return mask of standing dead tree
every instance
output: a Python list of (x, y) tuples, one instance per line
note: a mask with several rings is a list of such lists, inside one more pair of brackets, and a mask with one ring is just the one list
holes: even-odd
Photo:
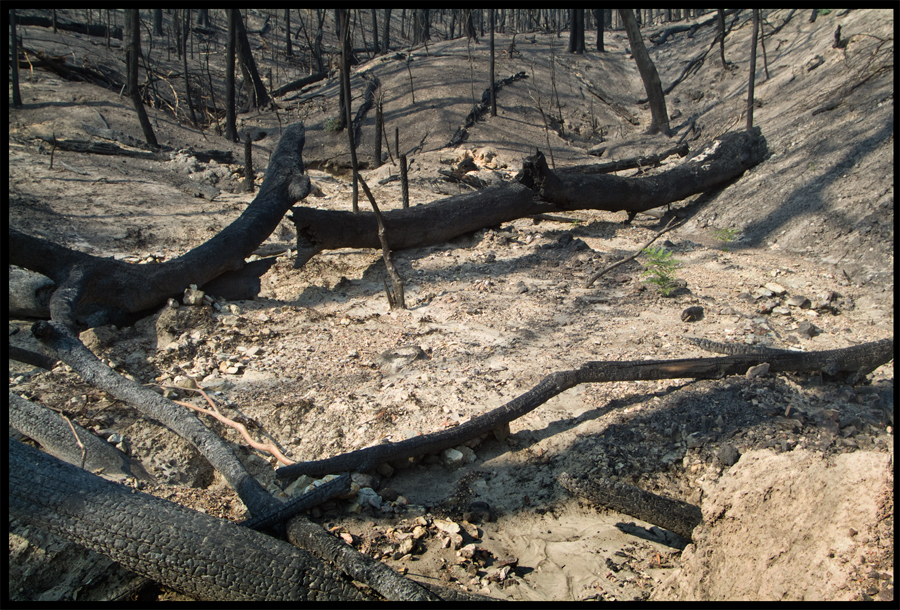
[(129, 96), (134, 104), (145, 139), (153, 148), (158, 148), (158, 144), (143, 103), (138, 85), (138, 69), (140, 54), (140, 21), (138, 9), (126, 9), (126, 29), (128, 33), (126, 50), (127, 56), (127, 87)]
[(658, 73), (647, 51), (642, 39), (641, 34), (633, 13), (630, 9), (619, 9), (620, 15), (625, 26), (632, 52), (638, 67), (649, 100), (652, 120), (646, 133), (651, 134), (661, 132), (667, 136), (671, 135), (668, 116), (666, 108), (665, 99)]
[(748, 87), (747, 118), (747, 129), (752, 128), (753, 124), (754, 91), (755, 81), (757, 40), (759, 35), (759, 9), (752, 9), (753, 28), (751, 39), (750, 64), (750, 69)]

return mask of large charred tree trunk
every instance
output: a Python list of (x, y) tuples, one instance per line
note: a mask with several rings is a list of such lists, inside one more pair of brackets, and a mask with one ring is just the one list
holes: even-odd
[(385, 9), (384, 21), (382, 37), (383, 43), (382, 48), (384, 53), (388, 53), (390, 50), (390, 22), (392, 9), (387, 8), (389, 9)]
[(138, 85), (138, 68), (140, 53), (140, 27), (138, 9), (126, 9), (126, 26), (128, 45), (126, 50), (127, 56), (127, 87), (129, 95), (135, 107), (144, 136), (148, 144), (155, 148), (159, 147), (142, 101)]
[(372, 25), (373, 41), (374, 52), (375, 56), (380, 54), (378, 31), (377, 13), (377, 9), (373, 8), (371, 10)]
[(658, 73), (643, 42), (634, 14), (631, 9), (619, 9), (619, 13), (626, 30), (633, 55), (637, 64), (649, 101), (651, 113), (651, 124), (647, 133), (652, 134), (660, 132), (667, 136), (671, 135), (664, 95)]
[(583, 54), (585, 49), (584, 40), (584, 9), (570, 9), (570, 34), (568, 52), (576, 54)]
[[(538, 153), (527, 160), (515, 183), (449, 198), (405, 209), (383, 212), (388, 238), (394, 250), (442, 243), (462, 234), (534, 214), (587, 209), (614, 211), (641, 212), (705, 191), (735, 178), (761, 161), (768, 152), (759, 128), (747, 132), (729, 133), (699, 151), (671, 170), (643, 178), (629, 178), (607, 175), (585, 175), (580, 172), (553, 172), (548, 168), (543, 154)], [(346, 248), (380, 248), (374, 215), (296, 207), (292, 211), (292, 219), (297, 228), (298, 251), (294, 267), (300, 267), (322, 250)]]

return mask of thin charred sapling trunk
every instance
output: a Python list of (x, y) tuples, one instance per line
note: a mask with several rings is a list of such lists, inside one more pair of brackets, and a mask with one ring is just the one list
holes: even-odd
[(343, 40), (341, 58), (341, 73), (343, 85), (345, 118), (349, 140), (353, 178), (352, 203), (352, 210), (355, 214), (359, 211), (358, 202), (358, 163), (356, 151), (354, 132), (352, 125), (350, 102), (351, 102), (349, 68), (350, 53), (349, 10), (340, 10), (340, 24)]
[(285, 25), (285, 48), (287, 56), (293, 56), (291, 37), (290, 8), (286, 8), (284, 13)]
[(254, 191), (254, 172), (252, 162), (252, 141), (249, 133), (245, 136), (244, 145), (244, 169), (245, 171), (243, 191), (249, 193)]
[(226, 71), (226, 115), (225, 136), (227, 140), (233, 142), (237, 141), (237, 137), (235, 107), (235, 83), (236, 39), (236, 14), (239, 9), (227, 9), (227, 15)]
[(373, 151), (373, 167), (376, 168), (380, 167), (382, 163), (382, 155), (381, 150), (382, 144), (383, 122), (383, 94), (379, 96), (376, 108), (376, 118), (375, 135)]
[(717, 35), (719, 46), (721, 62), (724, 68), (727, 64), (724, 53), (725, 22), (723, 9), (717, 9)]
[(757, 39), (759, 32), (759, 9), (752, 9), (753, 27), (751, 40), (750, 69), (748, 88), (747, 119), (746, 128), (749, 130), (753, 125), (754, 88), (755, 84), (756, 58)]
[(491, 117), (497, 117), (496, 104), (495, 79), (495, 49), (494, 26), (494, 8), (489, 9), (490, 31), (490, 64), (489, 68), (490, 72), (490, 95)]
[(604, 43), (604, 13), (605, 9), (592, 9), (593, 15), (597, 25), (597, 41), (596, 45), (597, 51), (601, 53), (605, 52)]
[(664, 95), (658, 73), (643, 42), (634, 14), (631, 9), (618, 9), (621, 18), (626, 30), (633, 55), (637, 64), (649, 100), (651, 115), (651, 124), (647, 132), (649, 134), (660, 132), (667, 136), (671, 136)]
[(382, 254), (386, 269), (391, 280), (391, 287), (388, 286), (387, 280), (384, 280), (384, 285), (390, 308), (393, 309), (406, 309), (404, 294), (404, 287), (401, 279), (392, 261), (390, 247), (387, 237), (383, 218), (375, 200), (365, 181), (360, 177), (358, 177), (364, 191), (372, 206), (378, 228), (378, 235), (382, 250)]
[(407, 158), (405, 154), (399, 154), (400, 168), (400, 174), (402, 194), (402, 208), (409, 208), (409, 195), (407, 169)]

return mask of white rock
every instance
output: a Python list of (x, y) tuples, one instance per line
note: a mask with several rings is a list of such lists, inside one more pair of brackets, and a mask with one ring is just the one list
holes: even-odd
[(451, 448), (443, 451), (441, 455), (444, 463), (448, 468), (457, 468), (466, 463), (466, 458), (460, 451)]

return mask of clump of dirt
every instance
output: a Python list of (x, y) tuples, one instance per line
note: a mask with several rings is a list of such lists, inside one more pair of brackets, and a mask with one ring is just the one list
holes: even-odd
[[(681, 336), (807, 350), (838, 348), (893, 336), (893, 12), (873, 10), (823, 14), (813, 23), (789, 10), (764, 11), (764, 33), (784, 24), (766, 43), (768, 76), (758, 67), (755, 116), (772, 156), (728, 186), (670, 206), (685, 223), (659, 241), (679, 262), (680, 289), (666, 299), (645, 281), (643, 256), (583, 288), (594, 272), (631, 254), (667, 224), (669, 211), (639, 216), (627, 225), (622, 214), (584, 210), (544, 220), (523, 218), (439, 245), (393, 253), (406, 287), (408, 311), (390, 311), (383, 293), (380, 252), (347, 249), (319, 254), (299, 270), (282, 254), (265, 275), (258, 299), (165, 309), (129, 328), (100, 327), (81, 337), (111, 368), (144, 384), (166, 386), (194, 381), (209, 392), (226, 416), (256, 423), (256, 438), (276, 442), (291, 460), (311, 460), (457, 425), (523, 394), (551, 372), (576, 368), (587, 361), (709, 356)], [(893, 587), (890, 464), (893, 453), (893, 362), (856, 384), (823, 381), (821, 375), (773, 375), (705, 381), (622, 382), (574, 387), (509, 425), (511, 430), (450, 456), (429, 456), (357, 476), (358, 496), (316, 507), (309, 516), (350, 543), (411, 576), (515, 600), (783, 598), (890, 599)], [(624, 33), (607, 31), (606, 54), (566, 55), (554, 34), (518, 35), (515, 52), (498, 59), (498, 75), (529, 74), (498, 92), (498, 115), (472, 125), (463, 144), (446, 148), (487, 83), (486, 43), (446, 40), (365, 61), (354, 69), (353, 90), (374, 74), (382, 82), (387, 133), (400, 126), (400, 151), (410, 156), (411, 206), (511, 178), (536, 147), (558, 167), (595, 162), (590, 148), (608, 148), (601, 159), (655, 152), (673, 142), (641, 135), (650, 115)], [(158, 109), (147, 109), (159, 140), (181, 151), (165, 162), (54, 151), (39, 136), (91, 139), (83, 124), (142, 135), (129, 102), (110, 91), (36, 70), (21, 75), (24, 108), (10, 110), (10, 225), (89, 253), (148, 264), (173, 258), (203, 242), (239, 216), (253, 196), (239, 192), (240, 165), (200, 160), (197, 150), (220, 149), (241, 158), (240, 147)], [(241, 501), (186, 441), (82, 381), (64, 364), (47, 372), (10, 360), (9, 391), (57, 409), (106, 439), (116, 434), (159, 484), (134, 486), (225, 519), (246, 517)], [(315, 188), (303, 205), (349, 210), (351, 189), (345, 174), (346, 134), (331, 134), (325, 122), (337, 114), (337, 77), (283, 98), (281, 110), (242, 115), (242, 126), (271, 134), (254, 144), (254, 161), (264, 168), (282, 125), (303, 119), (307, 127), (305, 159)], [(695, 149), (744, 123), (751, 25), (745, 10), (726, 39), (726, 67), (713, 54), (667, 97), (673, 129)], [(10, 521), (10, 596), (14, 599), (81, 599), (96, 558)], [(706, 519), (693, 544), (654, 526), (574, 500), (556, 481), (561, 472), (608, 477), (703, 506)], [(111, 51), (87, 36), (23, 26), (24, 45), (93, 65), (122, 65), (115, 40)], [(713, 43), (714, 28), (649, 48), (665, 86)], [(201, 416), (275, 495), (274, 457), (252, 450), (235, 430)], [(383, 211), (402, 205), (395, 146), (389, 137), (392, 157), (364, 174)], [(796, 533), (790, 553), (777, 560), (781, 580), (761, 579), (761, 568), (777, 550), (773, 524)], [(282, 45), (282, 25), (261, 36), (265, 15), (250, 10), (251, 44)], [(265, 246), (271, 254), (292, 246), (293, 224), (284, 221)], [(374, 115), (362, 120), (360, 154), (371, 168)], [(29, 320), (10, 320), (10, 342), (33, 347)], [(156, 45), (148, 54), (160, 66), (181, 70), (180, 59)], [(192, 392), (160, 388), (174, 397), (207, 406)], [(824, 479), (833, 500), (825, 507), (815, 489)], [(261, 52), (261, 71), (285, 69)], [(810, 589), (809, 574), (825, 574), (822, 588)], [(831, 48), (837, 24), (848, 45)], [(851, 469), (858, 462), (874, 466), (870, 477)], [(496, 48), (508, 48), (513, 36), (500, 32)], [(221, 56), (210, 57), (212, 73), (222, 75)], [(702, 577), (727, 569), (727, 583)], [(688, 307), (702, 308), (702, 316), (681, 317)], [(47, 579), (69, 566), (72, 578)], [(745, 530), (764, 543), (747, 547)]]

